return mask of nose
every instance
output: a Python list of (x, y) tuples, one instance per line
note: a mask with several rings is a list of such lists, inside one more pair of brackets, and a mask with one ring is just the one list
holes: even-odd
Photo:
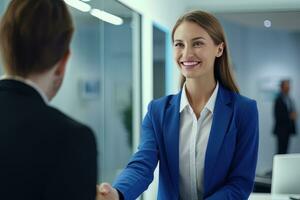
[(186, 60), (192, 59), (194, 57), (194, 53), (192, 48), (191, 47), (187, 45), (184, 49), (183, 52), (183, 58)]

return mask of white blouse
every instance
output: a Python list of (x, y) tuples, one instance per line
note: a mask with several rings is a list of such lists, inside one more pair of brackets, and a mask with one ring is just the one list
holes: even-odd
[(188, 100), (186, 93), (186, 88), (184, 83), (180, 103), (180, 121), (179, 144), (179, 183), (180, 199), (185, 200), (198, 200), (203, 198), (203, 185), (204, 167), (205, 157), (207, 146), (212, 124), (213, 114), (214, 108), (219, 86), (218, 82), (211, 96), (201, 112), (198, 120)]

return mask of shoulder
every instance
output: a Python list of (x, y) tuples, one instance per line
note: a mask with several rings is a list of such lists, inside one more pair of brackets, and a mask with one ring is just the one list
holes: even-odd
[(257, 110), (257, 104), (255, 100), (232, 91), (230, 91), (222, 87), (219, 88), (221, 88), (220, 93), (220, 98), (217, 98), (222, 101), (228, 106), (231, 108), (234, 114), (234, 117), (238, 119), (238, 121), (239, 121), (243, 119), (248, 119), (254, 116), (257, 116), (258, 111)]
[(179, 92), (178, 94), (174, 94), (165, 96), (162, 97), (157, 99), (153, 99), (151, 102), (152, 105), (153, 103), (153, 106), (159, 106), (157, 107), (167, 105), (171, 103), (173, 103), (173, 102), (176, 98), (177, 97), (181, 94)]
[(239, 108), (252, 107), (256, 107), (256, 100), (250, 98), (237, 93), (231, 92), (232, 99), (236, 107)]
[(248, 97), (244, 96), (239, 93), (226, 89), (223, 85), (220, 84), (219, 90), (218, 92), (217, 101), (222, 101), (220, 102), (224, 103), (236, 111), (236, 109), (238, 109), (246, 107), (251, 107), (255, 106), (256, 108), (256, 102), (255, 100)]
[(181, 92), (178, 92), (180, 93), (165, 96), (157, 99), (155, 99), (150, 102), (148, 106), (148, 111), (150, 111), (156, 113), (161, 113), (168, 109), (170, 105), (177, 105), (179, 101), (177, 100), (180, 100)]
[(71, 137), (76, 140), (76, 139), (80, 140), (84, 139), (93, 141), (94, 139), (93, 131), (87, 126), (74, 119), (55, 108), (48, 105), (47, 110), (47, 119), (50, 126), (51, 124), (53, 131), (54, 129), (57, 133), (58, 132), (66, 137), (70, 138)]
[(258, 120), (258, 113), (257, 104), (256, 100), (250, 98), (237, 93), (231, 92), (232, 99), (233, 105), (233, 109), (235, 114), (236, 120), (236, 122), (241, 125), (242, 124), (247, 124), (251, 122), (252, 121), (257, 122)]

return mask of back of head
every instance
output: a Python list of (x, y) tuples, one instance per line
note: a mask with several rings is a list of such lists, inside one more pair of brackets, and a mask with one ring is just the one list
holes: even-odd
[(4, 67), (7, 74), (25, 77), (32, 73), (42, 73), (52, 68), (64, 55), (68, 51), (72, 35), (74, 30), (72, 20), (68, 10), (63, 0), (11, 0), (11, 1), (7, 9), (2, 18), (0, 28), (0, 47), (4, 63)]

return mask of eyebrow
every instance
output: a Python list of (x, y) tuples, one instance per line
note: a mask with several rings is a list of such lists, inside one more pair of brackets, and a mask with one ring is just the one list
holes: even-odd
[(195, 37), (197, 38), (193, 38), (192, 41), (193, 41), (201, 39), (205, 39), (204, 40), (206, 39), (203, 37)]
[[(205, 38), (203, 37), (196, 37), (191, 40), (193, 41), (201, 39), (205, 40)], [(183, 41), (179, 39), (175, 39), (177, 40), (174, 40), (174, 42), (181, 42)]]
[(174, 42), (182, 42), (182, 40), (176, 39), (178, 40), (174, 40)]

